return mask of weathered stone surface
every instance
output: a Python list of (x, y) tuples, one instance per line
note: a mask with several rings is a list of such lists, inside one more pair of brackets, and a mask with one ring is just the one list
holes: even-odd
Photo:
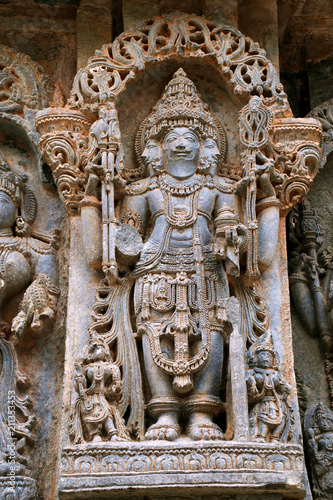
[[(18, 216), (15, 225), (18, 249), (11, 247), (12, 235), (0, 234), (1, 257), (0, 276), (5, 285), (0, 290), (3, 339), (1, 422), (6, 423), (7, 390), (18, 379), (17, 397), (30, 396), (33, 402), (15, 430), (27, 430), (26, 442), (20, 442), (18, 449), (28, 460), (26, 464), (17, 454), (15, 491), (9, 491), (9, 455), (0, 454), (1, 492), (19, 498), (47, 499), (62, 498), (202, 498), (244, 500), (312, 497), (305, 475), (293, 361), (284, 216), (305, 195), (321, 217), (326, 254), (331, 244), (331, 117), (329, 101), (311, 114), (324, 125), (323, 168), (314, 180), (319, 160), (320, 130), (315, 120), (294, 120), (289, 105), (297, 116), (304, 116), (314, 106), (331, 97), (332, 15), (327, 0), (268, 2), (184, 2), (164, 1), (106, 2), (95, 7), (89, 1), (4, 1), (1, 5), (0, 40), (11, 48), (2, 50), (0, 73), (0, 137), (1, 163), (28, 177), (25, 183), (38, 201), (34, 222), (27, 222), (22, 202), (14, 202)], [(323, 328), (324, 310), (330, 315), (330, 295), (323, 282), (331, 283), (329, 262), (318, 268), (307, 261), (306, 286), (312, 295), (323, 293), (321, 318), (312, 338), (308, 333), (302, 301), (292, 311), (298, 397), (303, 417), (309, 405), (330, 404), (328, 384), (332, 377), (330, 340), (332, 327)], [(214, 223), (198, 222), (213, 238), (213, 260), (203, 251), (203, 275), (195, 264), (199, 249), (192, 244), (195, 225), (181, 227), (183, 208), (193, 197), (194, 212), (205, 207), (196, 195), (206, 200), (217, 189), (216, 209), (209, 213)], [(307, 418), (314, 440), (308, 449), (312, 466), (315, 497), (329, 499), (330, 435)], [(160, 250), (161, 238), (153, 237), (164, 216), (173, 232), (170, 241), (177, 241), (173, 272), (168, 261), (138, 274), (146, 250)], [(188, 150), (188, 131), (200, 149), (190, 181), (179, 178), (180, 158), (173, 164), (166, 159), (175, 144), (168, 146), (165, 139), (172, 132)], [(204, 363), (196, 372), (185, 373), (175, 353), (180, 349), (183, 364), (200, 357), (200, 348), (208, 344), (201, 335), (219, 320), (219, 333), (212, 335), (215, 369)], [(170, 100), (158, 101), (180, 66), (187, 73), (187, 89), (192, 89), (191, 106), (181, 113), (179, 88)], [(210, 265), (222, 268), (230, 290), (214, 297), (215, 280)], [(207, 118), (191, 123), (194, 94), (206, 105)], [(56, 262), (40, 269), (41, 256), (32, 252), (50, 247)], [(168, 14), (180, 8), (197, 16), (170, 16), (145, 24), (141, 19)], [(21, 289), (18, 267), (26, 258), (32, 274)], [(44, 161), (37, 147), (39, 137), (33, 122), (37, 111), (50, 105), (59, 107), (40, 112), (37, 121)], [(157, 334), (152, 348), (146, 329), (168, 329), (165, 338)], [(153, 198), (167, 196), (171, 205), (161, 201), (162, 213), (154, 214)], [(218, 391), (197, 390), (198, 379), (218, 385)], [(169, 309), (157, 312), (156, 305), (165, 309), (168, 289), (178, 297)], [(133, 291), (142, 283), (148, 295), (133, 303)], [(68, 105), (64, 109), (61, 94), (68, 98), (77, 66), (83, 69), (77, 73)], [(61, 294), (50, 293), (50, 279), (59, 281)], [(211, 304), (207, 320), (195, 310), (201, 299), (203, 312)], [(187, 263), (186, 245), (194, 250), (192, 265)], [(124, 26), (134, 28), (111, 43)], [(216, 26), (216, 22), (240, 28), (246, 36), (231, 28)], [(17, 369), (27, 374), (30, 386), (24, 383)], [(289, 103), (276, 74), (281, 73)], [(160, 117), (172, 108), (160, 130)], [(161, 253), (168, 260), (170, 243)], [(92, 476), (89, 467), (97, 467), (98, 476)], [(171, 121), (185, 119), (177, 129)], [(215, 119), (205, 131), (209, 114)], [(169, 363), (173, 374), (159, 365)], [(199, 15), (206, 15), (211, 21), (201, 22)], [(151, 356), (160, 344), (161, 354)], [(6, 299), (10, 286), (14, 298)], [(318, 280), (316, 292), (310, 282)], [(259, 48), (248, 36), (262, 43)], [(66, 468), (59, 472), (59, 459)], [(51, 78), (34, 61), (43, 65)], [(193, 273), (183, 268), (193, 265)]]

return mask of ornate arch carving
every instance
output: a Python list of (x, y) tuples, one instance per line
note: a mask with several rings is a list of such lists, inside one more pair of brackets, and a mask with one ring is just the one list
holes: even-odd
[(49, 106), (58, 104), (62, 104), (63, 100), (59, 90), (41, 66), (26, 55), (4, 45), (0, 45), (0, 125), (7, 130), (11, 130), (13, 134), (22, 137), (32, 149), (38, 160), (42, 161), (38, 147), (38, 143), (39, 137), (36, 131), (34, 122), (37, 111)]
[(249, 96), (254, 95), (263, 96), (266, 104), (275, 108), (277, 113), (292, 116), (285, 92), (273, 64), (267, 59), (265, 51), (257, 43), (234, 28), (220, 25), (197, 16), (184, 14), (175, 14), (169, 16), (150, 19), (141, 23), (135, 28), (127, 31), (118, 36), (112, 44), (106, 44), (89, 60), (88, 65), (77, 72), (68, 105), (72, 108), (84, 111), (96, 111), (100, 103), (117, 98), (124, 90), (128, 82), (147, 67), (163, 60), (177, 57), (178, 61), (189, 58), (197, 58), (214, 65), (227, 81), (235, 94)]

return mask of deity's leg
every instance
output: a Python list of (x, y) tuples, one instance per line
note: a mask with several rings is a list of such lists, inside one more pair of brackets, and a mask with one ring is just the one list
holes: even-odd
[(179, 437), (181, 430), (178, 421), (182, 403), (181, 399), (175, 396), (175, 392), (172, 386), (172, 380), (170, 376), (164, 372), (157, 366), (152, 358), (149, 341), (147, 334), (143, 334), (142, 340), (144, 357), (145, 368), (150, 387), (152, 394), (152, 398), (148, 405), (149, 412), (155, 418), (157, 418), (157, 422), (148, 429), (145, 435), (146, 439), (156, 439), (173, 441)]
[(217, 425), (213, 423), (213, 416), (219, 412), (221, 402), (218, 396), (221, 384), (223, 355), (223, 337), (220, 332), (212, 331), (212, 345), (210, 358), (202, 370), (195, 375), (194, 380), (194, 390), (191, 395), (186, 398), (185, 407), (186, 412), (189, 416), (187, 432), (190, 438), (197, 440), (203, 439), (207, 440), (214, 439), (224, 439), (223, 433)]

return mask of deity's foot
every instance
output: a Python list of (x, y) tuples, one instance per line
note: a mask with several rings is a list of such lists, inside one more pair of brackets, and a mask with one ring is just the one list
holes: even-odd
[(224, 435), (222, 431), (218, 425), (207, 419), (203, 419), (202, 421), (199, 420), (187, 426), (186, 432), (189, 438), (193, 440), (225, 440)]
[(147, 431), (145, 435), (145, 439), (150, 440), (163, 440), (174, 441), (180, 437), (181, 431), (181, 427), (177, 424), (169, 425), (171, 424), (162, 424), (156, 423), (151, 425)]
[(224, 435), (222, 431), (219, 426), (212, 421), (212, 415), (208, 413), (197, 411), (190, 414), (189, 419), (188, 425), (186, 430), (189, 438), (196, 441), (201, 440), (225, 440)]
[(258, 436), (254, 438), (253, 437), (253, 441), (257, 442), (258, 443), (266, 443), (266, 438), (263, 436)]
[(128, 442), (128, 439), (124, 438), (121, 437), (116, 434), (114, 434), (111, 438), (110, 440), (114, 442)]

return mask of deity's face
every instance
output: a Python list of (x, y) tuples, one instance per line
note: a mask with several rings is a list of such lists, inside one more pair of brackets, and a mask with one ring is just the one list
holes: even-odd
[(331, 418), (327, 415), (328, 416), (322, 416), (319, 421), (319, 424), (320, 430), (324, 432), (333, 431), (333, 422)]
[(16, 219), (16, 208), (13, 202), (9, 196), (5, 192), (0, 191), (0, 229), (8, 228), (12, 227)]
[(209, 138), (205, 140), (201, 149), (200, 160), (200, 170), (206, 170), (212, 175), (217, 175), (217, 170), (218, 162), (221, 155), (215, 140)]
[(257, 358), (258, 363), (258, 367), (263, 368), (271, 368), (273, 365), (273, 356), (271, 352), (269, 351), (262, 351), (258, 353)]
[(148, 171), (149, 175), (152, 175), (162, 171), (163, 165), (163, 160), (162, 149), (160, 143), (154, 139), (149, 139), (146, 144), (142, 156), (145, 165)]
[(163, 154), (165, 170), (172, 176), (179, 179), (184, 179), (192, 176), (196, 171), (198, 162), (199, 150), (199, 141), (197, 135), (188, 128), (186, 127), (177, 127), (168, 133), (165, 137), (163, 144)]
[(93, 361), (97, 362), (98, 361), (104, 361), (105, 359), (105, 352), (104, 348), (100, 345), (95, 345), (93, 349), (92, 354), (91, 356)]

